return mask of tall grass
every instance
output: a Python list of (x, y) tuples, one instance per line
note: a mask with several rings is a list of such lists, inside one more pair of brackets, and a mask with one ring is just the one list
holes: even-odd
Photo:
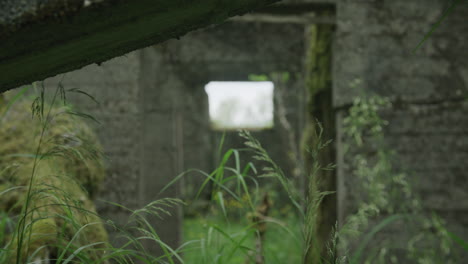
[[(242, 263), (241, 259), (245, 259), (245, 263), (264, 263), (253, 258), (258, 251), (249, 236), (258, 236), (259, 231), (255, 228), (260, 223), (268, 223), (267, 233), (272, 232), (278, 227), (286, 231), (283, 240), (298, 241), (302, 258), (295, 263), (399, 263), (399, 261), (409, 261), (413, 263), (460, 263), (454, 246), (466, 249), (466, 241), (446, 229), (443, 219), (434, 214), (430, 216), (422, 208), (420, 200), (414, 192), (406, 172), (394, 166), (397, 156), (385, 143), (384, 130), (388, 122), (381, 117), (381, 112), (391, 107), (389, 100), (379, 97), (364, 97), (355, 100), (344, 123), (345, 135), (348, 143), (345, 145), (347, 161), (360, 186), (354, 186), (357, 199), (352, 201), (357, 207), (355, 212), (347, 217), (342, 225), (336, 225), (334, 232), (327, 243), (328, 255), (324, 256), (318, 250), (318, 241), (316, 236), (317, 210), (324, 196), (332, 193), (317, 190), (316, 175), (322, 170), (333, 170), (333, 164), (322, 165), (318, 161), (319, 154), (331, 141), (322, 141), (323, 132), (319, 124), (317, 133), (319, 138), (309, 151), (313, 162), (311, 173), (307, 177), (308, 187), (306, 196), (302, 197), (296, 182), (286, 175), (282, 170), (270, 157), (259, 141), (246, 131), (240, 132), (249, 151), (254, 153), (252, 161), (242, 167), (239, 157), (244, 151), (231, 149), (226, 152), (217, 168), (210, 174), (201, 172), (206, 178), (202, 188), (212, 181), (214, 185), (212, 197), (228, 224), (219, 226), (221, 220), (217, 219), (211, 223), (206, 222), (208, 232), (207, 237), (200, 239), (198, 247), (204, 257), (196, 263)], [(262, 204), (265, 180), (273, 182), (280, 186), (299, 221), (302, 230), (297, 234), (292, 226), (270, 216), (256, 217), (253, 223), (238, 218), (235, 224), (237, 230), (230, 233), (229, 216), (235, 210), (229, 209), (229, 204), (236, 204), (235, 209), (245, 216), (258, 215), (258, 209)], [(213, 234), (220, 234), (224, 239), (217, 252), (208, 241), (212, 241)], [(223, 252), (228, 247), (243, 253), (240, 259)], [(271, 253), (266, 249), (261, 253), (267, 256)], [(274, 242), (264, 240), (265, 244)], [(175, 181), (184, 176), (182, 173)], [(389, 233), (398, 235), (393, 238)], [(365, 154), (372, 153), (372, 158)], [(232, 163), (227, 162), (232, 157)], [(234, 164), (232, 168), (226, 165)]]
[[(128, 211), (130, 216), (128, 224), (120, 227), (109, 219), (104, 219), (95, 213), (92, 201), (83, 197), (94, 195), (91, 190), (82, 188), (82, 170), (73, 171), (74, 165), (90, 171), (90, 177), (96, 176), (91, 163), (101, 164), (102, 154), (94, 142), (84, 138), (79, 138), (80, 134), (71, 129), (54, 131), (57, 127), (70, 122), (81, 124), (77, 117), (97, 121), (89, 115), (75, 111), (66, 101), (67, 93), (74, 92), (92, 98), (88, 93), (75, 89), (66, 90), (60, 82), (52, 96), (48, 98), (44, 84), (39, 87), (39, 95), (31, 102), (32, 116), (37, 122), (31, 122), (32, 126), (37, 123), (38, 127), (29, 127), (24, 124), (23, 129), (35, 131), (29, 134), (38, 138), (24, 139), (29, 144), (37, 143), (33, 153), (11, 153), (1, 158), (7, 161), (6, 165), (0, 169), (0, 195), (2, 199), (6, 199), (7, 205), (3, 204), (0, 222), (0, 263), (136, 263), (185, 263), (179, 254), (180, 249), (173, 249), (162, 241), (147, 218), (152, 216), (163, 217), (169, 213), (166, 208), (180, 205), (181, 201), (177, 199), (163, 199), (155, 201), (138, 210), (132, 210), (122, 205), (113, 204)], [(26, 91), (31, 89), (26, 86), (7, 104), (0, 105), (2, 128), (6, 129), (8, 113), (17, 104), (27, 103)], [(119, 234), (118, 240), (122, 242), (122, 246), (116, 248), (108, 241), (106, 232), (103, 228), (104, 223)], [(165, 253), (161, 256), (155, 256), (146, 250), (144, 244), (154, 243), (162, 248)], [(16, 179), (23, 179), (15, 181), (26, 184), (21, 186), (12, 186)], [(99, 180), (92, 180), (91, 185), (98, 184)], [(19, 133), (19, 137), (28, 133)], [(10, 197), (13, 203), (8, 205)], [(79, 128), (87, 131), (86, 127)]]
[[(382, 131), (387, 122), (379, 116), (379, 111), (390, 103), (386, 99), (378, 98), (356, 100), (345, 122), (346, 136), (352, 140), (347, 150), (351, 157), (355, 175), (364, 183), (361, 189), (366, 198), (360, 202), (356, 213), (350, 216), (343, 226), (336, 225), (335, 230), (327, 244), (328, 256), (320, 255), (317, 237), (317, 212), (323, 197), (332, 193), (318, 190), (316, 179), (321, 170), (330, 170), (334, 168), (334, 164), (319, 164), (319, 155), (332, 141), (324, 140), (322, 127), (318, 124), (317, 139), (308, 149), (312, 163), (310, 174), (306, 176), (307, 191), (304, 195), (298, 181), (286, 174), (269, 155), (261, 143), (247, 131), (241, 131), (240, 135), (245, 141), (246, 150), (229, 149), (221, 155), (222, 143), (219, 149), (220, 159), (219, 165), (210, 173), (194, 169), (177, 176), (166, 188), (192, 172), (197, 172), (205, 177), (195, 198), (197, 198), (210, 186), (211, 199), (219, 215), (205, 221), (202, 227), (193, 222), (186, 228), (199, 228), (187, 242), (175, 249), (164, 243), (149, 220), (151, 216), (162, 218), (170, 213), (166, 208), (183, 205), (181, 200), (170, 198), (155, 201), (140, 209), (134, 210), (113, 202), (107, 202), (128, 212), (130, 217), (127, 224), (120, 226), (109, 219), (104, 219), (69, 192), (71, 186), (80, 186), (79, 179), (72, 180), (65, 170), (57, 170), (56, 158), (75, 159), (86, 164), (101, 157), (100, 151), (84, 138), (48, 138), (48, 131), (54, 126), (54, 120), (64, 115), (94, 120), (89, 115), (72, 110), (66, 103), (66, 92), (76, 92), (94, 99), (89, 95), (76, 89), (66, 90), (60, 83), (50, 101), (46, 102), (45, 87), (39, 87), (39, 95), (32, 104), (32, 114), (39, 122), (38, 144), (34, 153), (11, 153), (12, 158), (17, 156), (32, 161), (26, 165), (9, 164), (0, 170), (0, 180), (14, 167), (21, 173), (28, 172), (27, 184), (22, 186), (0, 185), (0, 198), (21, 190), (26, 195), (13, 206), (0, 212), (0, 263), (227, 263), (363, 263), (386, 263), (399, 260), (393, 254), (394, 246), (390, 243), (375, 243), (378, 233), (399, 223), (418, 225), (436, 230), (431, 234), (423, 230), (414, 234), (409, 241), (396, 241), (407, 246), (406, 254), (417, 263), (456, 263), (449, 250), (455, 245), (467, 250), (468, 243), (447, 229), (443, 221), (436, 215), (429, 217), (421, 213), (420, 202), (413, 194), (405, 173), (396, 171), (392, 166), (392, 153), (388, 149), (380, 147), (372, 161), (360, 153), (363, 147), (376, 146), (375, 142), (384, 142)], [(117, 233), (121, 246), (115, 247), (103, 236), (97, 240), (91, 235), (103, 225)], [(24, 88), (11, 102), (0, 107), (1, 123), (13, 105), (19, 102), (29, 88)], [(283, 197), (287, 200), (280, 203), (290, 205), (289, 217), (279, 214), (273, 197)], [(163, 255), (155, 256), (147, 250), (146, 243), (154, 243), (163, 249)], [(422, 249), (423, 242), (439, 240), (438, 247), (429, 252)], [(253, 160), (241, 165), (241, 156), (246, 152), (253, 154)], [(399, 196), (410, 202), (410, 206), (394, 201)], [(65, 181), (70, 183), (65, 189), (57, 183)], [(89, 191), (78, 188), (80, 193), (92, 196)], [(57, 104), (66, 106), (64, 111), (57, 111)], [(275, 194), (270, 190), (281, 190), (285, 195)], [(46, 175), (53, 179), (47, 182), (42, 175)], [(82, 143), (83, 148), (75, 147), (78, 142)], [(45, 243), (35, 245), (39, 238)], [(399, 187), (389, 189), (390, 185)]]
[[(288, 245), (299, 248), (296, 262), (306, 263), (310, 258), (311, 253), (317, 250), (318, 246), (315, 238), (317, 218), (317, 209), (324, 196), (331, 192), (319, 192), (314, 182), (315, 174), (322, 170), (328, 170), (333, 169), (333, 163), (323, 166), (318, 163), (319, 152), (329, 145), (331, 141), (321, 141), (323, 129), (319, 125), (318, 140), (315, 145), (310, 147), (310, 153), (313, 160), (313, 167), (307, 181), (309, 185), (307, 196), (303, 197), (298, 181), (292, 177), (288, 177), (278, 165), (271, 158), (260, 142), (247, 131), (242, 131), (238, 134), (245, 140), (246, 150), (229, 149), (221, 158), (219, 166), (209, 174), (198, 170), (190, 170), (176, 177), (167, 187), (173, 184), (189, 173), (196, 172), (201, 174), (206, 178), (198, 192), (197, 197), (211, 182), (213, 186), (211, 196), (226, 224), (221, 225), (230, 228), (232, 218), (238, 227), (240, 222), (244, 224), (244, 228), (236, 228), (238, 232), (230, 233), (219, 225), (219, 218), (216, 224), (208, 225), (208, 236), (198, 241), (194, 247), (199, 248), (202, 253), (202, 262), (195, 263), (239, 263), (239, 253), (244, 263), (265, 263), (265, 257), (275, 252), (266, 252), (270, 247), (265, 247), (266, 244), (274, 244), (275, 242), (265, 240), (270, 239), (268, 233), (284, 232), (283, 241), (291, 241)], [(287, 201), (281, 201), (282, 204), (290, 204), (293, 208), (291, 214), (295, 220), (293, 226), (286, 224), (290, 222), (270, 216), (266, 207), (272, 207), (269, 196), (276, 196), (263, 186), (281, 186), (273, 189), (281, 190), (285, 195), (275, 195), (286, 197)], [(232, 249), (225, 253), (226, 247), (220, 248), (221, 251), (213, 255), (213, 250), (209, 248), (214, 234), (220, 235), (224, 239), (222, 244)], [(244, 150), (253, 154), (253, 160), (245, 165), (241, 164), (240, 155), (245, 154)], [(236, 204), (234, 211), (230, 209), (229, 204)], [(320, 262), (325, 261), (325, 259), (319, 259)], [(239, 219), (238, 215), (245, 217)], [(295, 227), (300, 227), (297, 232)], [(227, 164), (233, 164), (232, 168)], [(289, 250), (275, 248), (279, 250)], [(206, 252), (211, 252), (211, 256)]]

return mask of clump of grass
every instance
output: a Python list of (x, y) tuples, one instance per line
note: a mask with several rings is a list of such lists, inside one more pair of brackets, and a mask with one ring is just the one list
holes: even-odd
[[(206, 216), (203, 218), (189, 218), (184, 221), (184, 228), (185, 240), (189, 244), (184, 252), (184, 258), (190, 263), (248, 263), (248, 261), (255, 263), (255, 258), (248, 253), (255, 252), (255, 242), (256, 238), (255, 229), (250, 227), (251, 223), (247, 218), (227, 222), (222, 216)], [(294, 217), (276, 219), (279, 223), (276, 225), (271, 224), (267, 229), (263, 246), (264, 252), (264, 262), (269, 264), (296, 263), (301, 263), (300, 229), (298, 219)], [(235, 250), (234, 255), (229, 254)], [(281, 227), (287, 227), (289, 230)], [(222, 233), (218, 231), (222, 229)], [(289, 234), (290, 230), (293, 234)]]
[[(319, 152), (329, 145), (331, 141), (324, 142), (321, 140), (323, 131), (320, 125), (317, 139), (314, 146), (310, 146), (310, 152), (313, 163), (310, 174), (307, 179), (308, 185), (306, 197), (301, 196), (300, 189), (291, 178), (286, 176), (279, 166), (271, 159), (266, 151), (256, 139), (251, 136), (251, 134), (246, 131), (241, 132), (241, 136), (246, 139), (246, 146), (250, 148), (255, 154), (254, 159), (259, 161), (266, 162), (267, 166), (263, 167), (263, 172), (258, 176), (261, 178), (269, 178), (278, 182), (286, 192), (291, 204), (293, 205), (300, 219), (302, 227), (302, 262), (305, 263), (309, 262), (312, 255), (317, 256), (319, 248), (316, 243), (317, 221), (317, 214), (318, 208), (324, 196), (331, 194), (333, 192), (321, 192), (317, 189), (316, 176), (321, 170), (328, 170), (333, 169), (333, 165), (322, 166), (318, 161)], [(314, 261), (321, 261), (319, 258)]]
[[(318, 248), (315, 240), (317, 209), (324, 196), (330, 192), (319, 192), (313, 182), (314, 174), (322, 170), (332, 169), (333, 165), (321, 166), (318, 162), (318, 153), (331, 142), (318, 140), (315, 146), (311, 146), (311, 154), (314, 161), (313, 169), (309, 177), (309, 186), (307, 196), (303, 197), (296, 178), (287, 176), (283, 171), (270, 157), (259, 141), (252, 136), (248, 131), (241, 131), (239, 135), (245, 139), (246, 151), (252, 152), (254, 161), (247, 163), (244, 167), (240, 162), (241, 150), (229, 149), (222, 157), (219, 165), (212, 173), (207, 173), (197, 170), (190, 170), (176, 177), (168, 186), (172, 185), (190, 172), (198, 172), (206, 178), (198, 192), (199, 195), (211, 182), (213, 186), (211, 193), (212, 200), (217, 206), (223, 221), (217, 218), (212, 222), (206, 222), (206, 236), (186, 248), (189, 256), (196, 258), (199, 263), (283, 263), (279, 260), (273, 259), (269, 256), (278, 256), (279, 247), (286, 244), (292, 249), (281, 249), (285, 252), (294, 252), (294, 255), (283, 256), (282, 261), (294, 259), (295, 263), (309, 263), (311, 253)], [(268, 212), (270, 207), (274, 207), (274, 203), (269, 202), (268, 191), (261, 185), (270, 182), (270, 186), (279, 185), (287, 198), (292, 210), (292, 217), (285, 221), (271, 216)], [(277, 233), (281, 233), (283, 237), (279, 241), (274, 238)], [(201, 252), (201, 256), (189, 253), (194, 250)], [(319, 125), (318, 138), (322, 137), (322, 130)], [(233, 211), (237, 211), (235, 219), (230, 215)], [(255, 163), (263, 164), (260, 171)], [(213, 244), (213, 239), (217, 237), (218, 244)], [(232, 168), (226, 165), (231, 163), (235, 165)], [(232, 226), (236, 227), (234, 231), (230, 232)], [(233, 210), (230, 205), (236, 205)]]
[[(332, 193), (318, 190), (316, 176), (320, 171), (333, 169), (333, 164), (322, 166), (319, 162), (319, 153), (329, 145), (330, 141), (322, 142), (322, 128), (318, 125), (317, 140), (309, 149), (312, 161), (312, 169), (307, 177), (308, 187), (306, 196), (302, 197), (296, 184), (270, 157), (259, 141), (246, 131), (239, 133), (245, 139), (248, 150), (254, 153), (253, 160), (242, 168), (239, 157), (242, 151), (229, 149), (223, 157), (219, 166), (211, 174), (199, 172), (207, 177), (201, 188), (205, 188), (210, 180), (214, 185), (212, 196), (226, 222), (217, 219), (205, 222), (206, 237), (201, 234), (194, 250), (200, 250), (202, 255), (187, 253), (200, 263), (243, 263), (282, 263), (267, 257), (272, 253), (266, 245), (280, 241), (269, 241), (268, 234), (284, 229), (292, 241), (297, 241), (302, 257), (294, 263), (396, 263), (402, 260), (410, 260), (416, 263), (456, 263), (457, 256), (451, 254), (454, 243), (466, 249), (466, 241), (447, 230), (442, 220), (434, 214), (431, 218), (423, 211), (419, 200), (412, 190), (407, 174), (393, 166), (396, 154), (386, 146), (383, 131), (388, 122), (381, 117), (379, 112), (391, 106), (388, 99), (377, 97), (356, 99), (344, 124), (344, 131), (347, 138), (346, 152), (353, 169), (353, 173), (361, 185), (355, 187), (360, 195), (356, 201), (358, 206), (355, 214), (350, 215), (342, 226), (335, 225), (334, 232), (328, 242), (317, 241), (317, 228), (318, 208), (324, 196)], [(272, 217), (261, 217), (251, 222), (242, 219), (232, 222), (227, 214), (232, 214), (231, 206), (245, 216), (256, 214), (263, 194), (261, 183), (270, 180), (281, 186), (294, 211), (301, 230), (297, 233), (292, 226)], [(256, 227), (260, 224), (268, 224), (263, 250), (264, 258), (258, 260), (253, 252), (259, 252), (252, 237), (258, 237), (260, 230)], [(405, 229), (410, 238), (394, 241), (383, 239), (380, 233), (397, 228)], [(321, 255), (319, 243), (327, 243), (327, 256)], [(398, 257), (395, 251), (395, 244), (403, 244), (407, 247), (403, 250), (398, 249)], [(365, 151), (375, 147), (372, 158), (367, 157)], [(230, 157), (234, 159), (234, 167), (228, 167)], [(239, 253), (235, 258), (225, 251)], [(436, 245), (429, 252), (427, 245)], [(223, 239), (213, 238), (215, 234), (220, 235)], [(257, 161), (264, 166), (258, 168)], [(428, 232), (429, 228), (435, 232)]]
[[(130, 215), (129, 223), (124, 226), (117, 226), (111, 221), (98, 216), (92, 201), (104, 176), (102, 153), (95, 137), (82, 118), (96, 120), (89, 115), (75, 111), (66, 101), (66, 92), (75, 92), (89, 97), (94, 100), (88, 93), (75, 89), (66, 90), (60, 83), (48, 103), (44, 85), (39, 88), (39, 95), (34, 100), (24, 96), (29, 88), (23, 88), (7, 105), (2, 95), (0, 107), (1, 119), (0, 138), (5, 140), (0, 146), (0, 215), (0, 263), (133, 263), (137, 260), (143, 263), (167, 262), (168, 263), (183, 262), (177, 251), (171, 248), (161, 241), (156, 231), (149, 222), (148, 217), (162, 217), (169, 213), (165, 208), (179, 205), (180, 201), (176, 199), (164, 199), (152, 202), (140, 210), (128, 210)], [(118, 231), (123, 245), (115, 248), (109, 243), (104, 224)], [(145, 243), (155, 243), (163, 248), (164, 256), (154, 256), (144, 248)], [(27, 114), (27, 109), (32, 109), (32, 116)]]
[[(178, 263), (243, 263), (385, 263), (399, 259), (392, 254), (392, 244), (385, 244), (377, 250), (367, 250), (377, 234), (389, 226), (402, 221), (417, 225), (423, 222), (423, 228), (435, 230), (432, 234), (427, 232), (416, 233), (409, 241), (404, 241), (408, 246), (407, 255), (418, 263), (456, 263), (451, 248), (454, 243), (467, 250), (467, 242), (447, 230), (442, 220), (436, 215), (428, 217), (421, 213), (420, 202), (414, 197), (405, 173), (395, 171), (392, 165), (393, 152), (383, 147), (383, 128), (387, 123), (377, 113), (389, 104), (388, 100), (377, 98), (356, 100), (345, 122), (345, 132), (352, 142), (347, 148), (352, 157), (354, 172), (363, 184), (362, 192), (365, 196), (358, 209), (341, 228), (336, 227), (328, 245), (328, 256), (320, 256), (317, 234), (318, 208), (324, 196), (332, 193), (318, 190), (316, 179), (321, 170), (331, 170), (335, 166), (319, 164), (319, 153), (331, 143), (322, 140), (323, 130), (318, 124), (317, 139), (308, 149), (313, 163), (307, 179), (308, 187), (305, 196), (294, 177), (287, 176), (270, 157), (259, 141), (246, 131), (239, 132), (254, 159), (243, 166), (240, 161), (241, 150), (229, 149), (222, 157), (219, 166), (211, 173), (193, 170), (205, 176), (197, 197), (212, 183), (211, 196), (220, 213), (201, 227), (188, 220), (188, 241), (175, 250), (161, 240), (148, 217), (163, 217), (170, 213), (166, 208), (182, 205), (179, 199), (163, 199), (155, 201), (138, 210), (132, 210), (122, 205), (110, 203), (127, 211), (131, 217), (126, 225), (120, 226), (97, 215), (91, 200), (81, 197), (94, 197), (102, 180), (102, 155), (90, 130), (75, 118), (69, 127), (69, 117), (93, 119), (85, 114), (73, 111), (66, 103), (60, 106), (55, 105), (59, 98), (66, 102), (66, 90), (59, 84), (50, 104), (45, 102), (45, 89), (41, 86), (40, 95), (31, 106), (38, 125), (29, 130), (15, 129), (27, 120), (11, 118), (17, 104), (19, 108), (29, 106), (19, 101), (26, 88), (7, 105), (0, 99), (1, 130), (7, 128), (4, 138), (13, 135), (26, 141), (20, 144), (4, 144), (0, 150), (0, 244), (0, 263), (49, 262), (58, 263)], [(273, 197), (263, 185), (266, 181), (281, 187), (291, 206), (291, 217), (279, 218), (269, 197)], [(114, 247), (107, 240), (104, 224), (118, 232), (122, 246)], [(147, 242), (159, 245), (165, 253), (161, 256), (154, 256), (144, 247)], [(362, 154), (362, 147), (379, 146), (373, 160)], [(426, 251), (421, 246), (425, 242), (439, 239), (439, 249)], [(411, 204), (395, 203), (394, 197), (404, 197)], [(189, 172), (177, 176), (170, 186)], [(13, 150), (17, 146), (24, 147), (23, 151)], [(70, 90), (88, 96), (86, 93)], [(185, 261), (181, 256), (182, 252), (186, 257)], [(353, 242), (355, 247), (347, 247)], [(232, 221), (235, 212), (238, 216)]]
[[(52, 256), (56, 257), (60, 262), (79, 248), (90, 243), (99, 246), (107, 240), (107, 234), (100, 220), (96, 215), (94, 205), (91, 200), (104, 176), (100, 150), (94, 135), (84, 123), (69, 117), (72, 109), (64, 103), (61, 107), (54, 106), (59, 96), (64, 94), (64, 89), (60, 84), (48, 105), (45, 96), (45, 87), (41, 87), (39, 96), (33, 100), (32, 107), (30, 100), (13, 97), (13, 102), (2, 108), (2, 113), (0, 136), (4, 141), (0, 147), (0, 166), (3, 170), (2, 175), (2, 197), (4, 201), (1, 206), (2, 210), (12, 216), (17, 224), (2, 256), (5, 261), (20, 263), (35, 260), (48, 259)], [(33, 118), (27, 114), (27, 110), (32, 108)], [(79, 251), (88, 251), (88, 246)], [(95, 254), (89, 249), (89, 256)], [(24, 94), (25, 88), (18, 95)]]

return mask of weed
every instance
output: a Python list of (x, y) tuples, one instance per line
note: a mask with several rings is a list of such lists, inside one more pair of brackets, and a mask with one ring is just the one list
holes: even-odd
[[(388, 99), (376, 96), (355, 98), (343, 125), (346, 138), (345, 153), (346, 162), (350, 165), (351, 173), (355, 179), (353, 187), (353, 204), (357, 204), (355, 212), (348, 217), (338, 234), (340, 251), (350, 255), (350, 263), (397, 263), (405, 259), (414, 263), (458, 263), (457, 257), (452, 250), (452, 242), (445, 228), (442, 220), (434, 214), (430, 217), (411, 187), (408, 175), (400, 168), (396, 168), (392, 165), (397, 159), (396, 153), (387, 146), (384, 134), (384, 127), (389, 123), (380, 116), (381, 111), (390, 109), (391, 104)], [(398, 241), (387, 234), (376, 235), (386, 229), (397, 231), (400, 237)], [(427, 232), (431, 228), (436, 232)], [(369, 246), (372, 240), (372, 251)], [(406, 244), (402, 249), (399, 245)]]

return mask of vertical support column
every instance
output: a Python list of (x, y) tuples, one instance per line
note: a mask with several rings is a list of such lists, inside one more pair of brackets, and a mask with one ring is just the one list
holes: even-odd
[[(175, 183), (160, 194), (161, 190), (168, 184), (181, 172), (182, 152), (180, 148), (182, 141), (181, 120), (182, 100), (181, 84), (173, 72), (172, 66), (164, 61), (164, 56), (159, 47), (151, 47), (141, 51), (140, 57), (141, 61), (141, 73), (139, 82), (142, 93), (140, 99), (142, 131), (141, 144), (141, 172), (139, 201), (143, 205), (162, 198), (176, 198), (179, 194), (179, 183)], [(174, 249), (180, 245), (181, 239), (182, 211), (180, 206), (168, 208), (163, 208), (169, 211), (171, 215), (162, 215), (162, 220), (156, 217), (150, 218), (151, 223), (162, 241)], [(149, 240), (146, 244), (147, 249), (154, 254), (163, 254), (163, 249), (156, 243)]]
[[(331, 51), (334, 27), (333, 25), (309, 25), (307, 32), (307, 36), (309, 47), (306, 66), (307, 74), (307, 110), (306, 125), (304, 130), (303, 139), (305, 147), (314, 146), (319, 139), (317, 133), (318, 128), (317, 120), (323, 128), (322, 141), (335, 140), (335, 118), (332, 103), (331, 60)], [(327, 258), (327, 250), (326, 243), (329, 241), (333, 226), (335, 225), (337, 219), (336, 212), (336, 195), (332, 194), (325, 197), (319, 206), (317, 214), (318, 216), (315, 225), (315, 246), (306, 254), (306, 263), (319, 263), (320, 259)], [(310, 175), (314, 162), (319, 162), (321, 166), (325, 166), (331, 163), (335, 163), (335, 144), (333, 141), (327, 148), (320, 150), (318, 160), (314, 161), (308, 153), (304, 150), (306, 171), (306, 175)], [(311, 179), (316, 187), (314, 189), (321, 191), (336, 191), (336, 175), (334, 171), (327, 171), (321, 170)], [(309, 200), (314, 200), (319, 193), (308, 193)]]
[[(86, 113), (96, 118), (101, 124), (95, 127), (106, 158), (106, 178), (99, 191), (98, 198), (95, 202), (99, 214), (106, 219), (110, 219), (120, 226), (126, 224), (129, 216), (127, 211), (103, 201), (113, 202), (132, 209), (139, 208), (141, 204), (138, 198), (140, 174), (141, 160), (139, 156), (141, 139), (140, 112), (139, 108), (140, 102), (138, 79), (140, 75), (140, 61), (138, 51), (108, 61), (99, 66), (94, 64), (75, 71), (47, 79), (45, 83), (48, 90), (45, 94), (53, 94), (60, 81), (65, 89), (77, 88), (93, 96), (99, 104), (87, 97), (77, 93), (68, 92), (66, 98), (78, 111)], [(109, 228), (110, 241), (116, 246), (121, 246), (124, 241), (118, 239), (119, 235), (117, 231)], [(94, 126), (94, 122), (89, 123)]]

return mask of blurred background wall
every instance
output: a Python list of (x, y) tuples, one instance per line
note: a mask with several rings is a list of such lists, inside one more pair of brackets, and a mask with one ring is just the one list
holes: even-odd
[[(425, 210), (436, 212), (449, 223), (450, 230), (464, 237), (468, 237), (468, 182), (467, 178), (468, 140), (467, 96), (468, 68), (466, 57), (468, 48), (466, 15), (468, 11), (466, 2), (460, 3), (428, 40), (413, 54), (413, 49), (449, 6), (448, 1), (438, 0), (389, 1), (359, 0), (337, 1), (291, 0), (245, 16), (234, 18), (223, 24), (190, 33), (178, 40), (171, 40), (159, 45), (130, 53), (125, 56), (65, 74), (62, 81), (66, 88), (78, 87), (93, 95), (101, 103), (97, 105), (89, 100), (70, 98), (75, 104), (101, 121), (97, 129), (108, 157), (108, 176), (101, 195), (102, 199), (137, 208), (158, 197), (159, 190), (184, 170), (195, 167), (207, 171), (214, 169), (221, 132), (211, 130), (209, 121), (207, 96), (203, 88), (210, 81), (246, 81), (250, 73), (268, 75), (274, 72), (288, 72), (290, 77), (281, 84), (287, 117), (295, 134), (293, 145), (298, 146), (300, 139), (311, 140), (305, 132), (316, 117), (325, 125), (326, 137), (335, 140), (323, 159), (337, 164), (336, 171), (323, 176), (330, 180), (322, 187), (337, 193), (326, 200), (323, 214), (328, 216), (323, 224), (325, 237), (337, 219), (340, 224), (357, 209), (359, 179), (354, 177), (349, 155), (344, 149), (348, 139), (343, 130), (343, 121), (354, 98), (365, 94), (388, 97), (393, 105), (381, 113), (390, 123), (384, 129), (386, 144), (399, 154), (397, 168), (407, 171)], [(275, 160), (293, 175), (295, 165), (284, 155), (291, 151), (291, 142), (276, 115), (274, 129), (254, 132)], [(177, 208), (165, 221), (155, 224), (163, 239), (171, 245), (180, 243), (181, 208)], [(98, 201), (98, 209), (105, 217), (124, 222), (126, 213), (113, 206)], [(194, 176), (168, 189), (164, 195), (179, 195), (182, 190), (190, 192), (201, 178)], [(233, 132), (227, 132), (225, 147), (240, 147), (242, 142)], [(48, 86), (54, 86), (63, 76), (57, 76), (46, 81)], [(368, 145), (364, 155), (372, 155), (374, 146)], [(390, 230), (393, 236), (405, 236), (397, 230)]]

